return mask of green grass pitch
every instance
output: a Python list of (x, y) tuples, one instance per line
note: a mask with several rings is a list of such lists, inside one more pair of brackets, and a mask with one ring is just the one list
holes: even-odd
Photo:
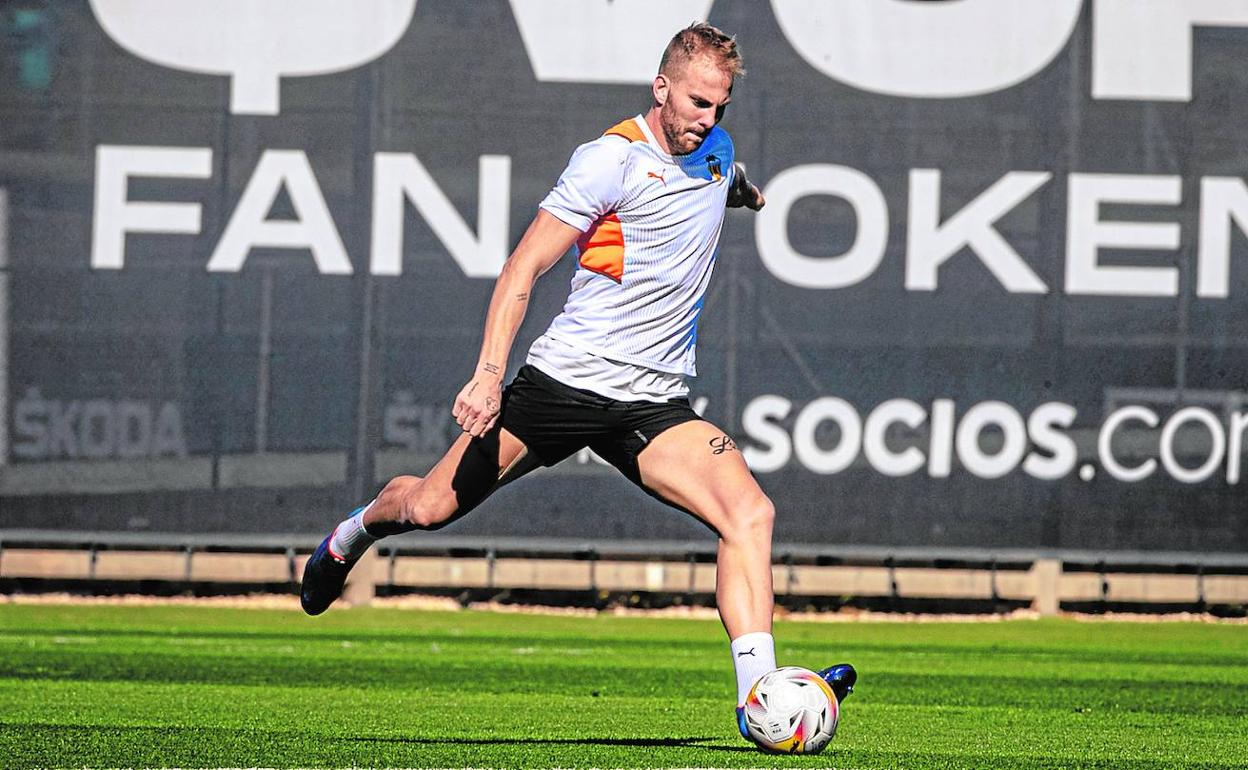
[(1021, 620), (993, 623), (777, 623), (778, 659), (813, 668), (848, 659), (861, 671), (858, 691), (844, 705), (840, 730), (828, 750), (816, 757), (776, 757), (755, 751), (737, 736), (733, 720), (734, 690), (726, 638), (714, 621), (632, 616), (563, 616), (383, 609), (334, 610), (313, 620), (295, 611), (188, 606), (0, 605), (0, 767), (747, 767), (928, 768), (1248, 768), (1248, 626), (1194, 623), (1129, 623)]

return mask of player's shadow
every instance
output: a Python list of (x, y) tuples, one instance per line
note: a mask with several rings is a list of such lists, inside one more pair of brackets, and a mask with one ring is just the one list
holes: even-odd
[(427, 745), (499, 745), (570, 745), (666, 748), (692, 747), (715, 751), (740, 752), (756, 752), (757, 749), (741, 746), (715, 745), (712, 741), (719, 740), (714, 737), (660, 738), (426, 738), (374, 737), (359, 736), (349, 739), (355, 742), (376, 742)]

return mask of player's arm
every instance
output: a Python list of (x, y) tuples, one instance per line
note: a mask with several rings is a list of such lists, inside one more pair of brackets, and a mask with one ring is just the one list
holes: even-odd
[(481, 351), (473, 377), (458, 394), (453, 409), (453, 416), (464, 431), (479, 438), (494, 425), (501, 408), (502, 379), (505, 373), (511, 347), (526, 312), (531, 291), (537, 279), (560, 259), (583, 233), (540, 208), (537, 215), (504, 265), (497, 280), (487, 314)]
[(745, 165), (739, 162), (734, 162), (733, 167), (734, 176), (728, 195), (726, 203), (727, 207), (746, 207), (755, 211), (760, 210), (765, 204), (765, 199), (760, 189), (747, 179)]

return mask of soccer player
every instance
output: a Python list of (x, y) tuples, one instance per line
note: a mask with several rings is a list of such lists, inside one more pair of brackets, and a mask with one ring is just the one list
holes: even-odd
[[(652, 104), (646, 113), (619, 122), (599, 138), (580, 146), (501, 271), (489, 307), (476, 371), (454, 400), (453, 415), (464, 432), (425, 477), (403, 476), (392, 479), (375, 499), (341, 522), (309, 558), (303, 576), (301, 603), (307, 614), (318, 615), (340, 596), (350, 568), (376, 539), (410, 530), (437, 530), (473, 509), (494, 490), (537, 467), (553, 465), (587, 446), (647, 492), (700, 519), (718, 534), (716, 600), (729, 639), (738, 685), (738, 726), (745, 735), (741, 706), (755, 680), (776, 667), (771, 630), (774, 598), (770, 562), (774, 509), (728, 435), (693, 412), (684, 377), (693, 375), (698, 320), (715, 259), (726, 206), (761, 209), (765, 198), (734, 159), (733, 141), (718, 124), (730, 102), (734, 80), (744, 72), (736, 41), (708, 23), (697, 23), (677, 33), (666, 48), (652, 86)], [(575, 245), (579, 260), (564, 309), (529, 349), (527, 361), (504, 391), (502, 378), (535, 281)], [(822, 672), (839, 699), (851, 692), (857, 673), (843, 663)]]

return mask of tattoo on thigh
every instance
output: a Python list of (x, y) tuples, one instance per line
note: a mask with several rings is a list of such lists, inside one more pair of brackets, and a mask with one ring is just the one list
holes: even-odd
[(718, 455), (730, 451), (734, 451), (738, 448), (734, 441), (728, 434), (712, 439), (708, 442), (712, 449), (712, 455)]

